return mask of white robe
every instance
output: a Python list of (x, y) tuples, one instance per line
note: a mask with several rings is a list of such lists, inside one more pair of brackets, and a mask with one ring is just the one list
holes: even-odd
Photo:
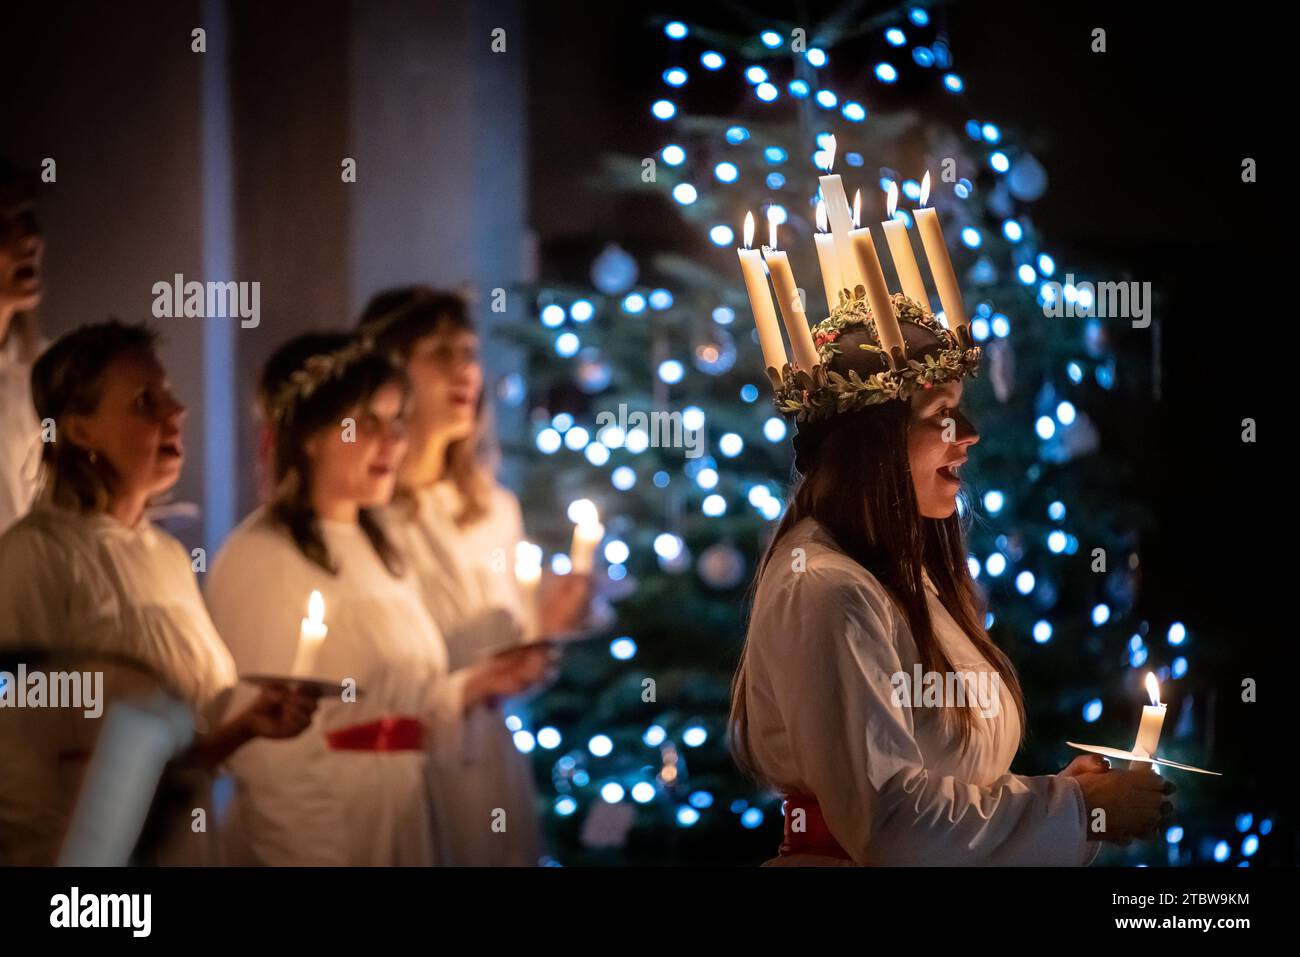
[[(191, 705), (197, 731), (211, 730), (224, 711), (236, 678), (234, 663), (211, 623), (192, 571), (190, 557), (179, 542), (144, 518), (131, 528), (107, 515), (82, 515), (40, 503), (0, 537), (0, 651), (52, 653), (73, 668), (78, 659), (101, 662), (103, 656), (119, 656), (147, 667), (166, 688)], [(84, 764), (78, 762), (57, 772), (63, 794), (43, 794), (41, 783), (29, 788), (21, 799), (0, 793), (0, 803), (20, 817), (43, 802), (58, 810), (45, 816), (45, 841), (59, 843), (76, 792), (68, 787), (79, 780)], [(164, 863), (212, 863), (216, 850), (206, 831), (196, 835), (187, 828), (171, 829), (157, 860)], [(47, 742), (47, 750), (92, 748), (101, 721), (76, 721), (77, 726), (48, 727), (59, 743)], [(110, 663), (94, 667), (105, 671), (105, 683), (124, 693), (141, 691), (141, 680)], [(50, 754), (31, 749), (25, 773), (51, 787), (56, 783), (42, 776)], [(5, 716), (7, 735), (42, 719), (37, 714), (16, 712)], [(18, 785), (27, 780), (15, 772), (7, 780)], [(49, 851), (32, 851), (38, 858)]]
[[(335, 576), (305, 559), (285, 529), (268, 521), (259, 509), (235, 530), (220, 551), (207, 579), (206, 593), (212, 615), (242, 674), (289, 674), (310, 592), (318, 589), (324, 598), (327, 633), (312, 669), (318, 677), (356, 680), (357, 700), (322, 699), (311, 728), (293, 740), (258, 740), (244, 747), (230, 760), (236, 791), (227, 832), (228, 863), (288, 865), (427, 865), (437, 862), (427, 777), (429, 750), (458, 748), (464, 682), (448, 675), (446, 648), (409, 571), (402, 577), (391, 576), (358, 524), (321, 521), (322, 533), (339, 571)], [(427, 727), (428, 750), (386, 751), (332, 750), (325, 737), (328, 732), (393, 716), (415, 717)]]
[[(416, 572), (426, 604), (445, 636), (453, 670), (481, 661), (482, 648), (518, 637), (525, 625), (524, 605), (514, 577), (515, 545), (524, 537), (519, 501), (506, 489), (494, 486), (485, 518), (462, 529), (454, 521), (461, 499), (453, 484), (445, 480), (416, 494), (414, 514), (405, 504), (388, 508), (386, 519)], [(441, 864), (463, 866), (535, 866), (542, 851), (530, 760), (516, 749), (504, 719), (503, 706), (499, 703), (477, 707), (466, 716), (462, 749), (434, 763), (430, 771)], [(493, 824), (504, 820), (504, 830)]]
[(32, 365), (20, 359), (18, 336), (10, 334), (5, 345), (0, 345), (0, 534), (26, 513), (32, 502), (36, 487), (36, 478), (39, 455), (39, 428), (32, 404), (30, 380)]
[[(808, 517), (795, 525), (760, 578), (748, 633), (746, 673), (747, 740), (755, 763), (766, 779), (788, 793), (810, 793), (817, 798), (830, 831), (856, 863), (879, 865), (1085, 865), (1094, 859), (1100, 844), (1088, 841), (1083, 793), (1077, 782), (1058, 775), (1028, 777), (1009, 773), (1021, 730), (1013, 699), (1003, 684), (998, 714), (984, 719), (976, 708), (977, 727), (963, 756), (957, 736), (942, 725), (938, 709), (895, 705), (891, 677), (901, 671), (910, 676), (919, 657), (905, 617), (876, 578), (842, 552), (820, 525)], [(940, 602), (927, 575), (927, 601), (935, 632), (957, 671), (992, 670)], [(802, 548), (806, 564), (798, 571), (794, 549)]]

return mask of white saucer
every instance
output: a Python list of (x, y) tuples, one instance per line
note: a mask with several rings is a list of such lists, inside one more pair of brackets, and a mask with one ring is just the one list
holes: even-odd
[(1218, 776), (1223, 776), (1220, 772), (1209, 771), (1165, 759), (1104, 746), (1079, 744), (1067, 741), (1067, 745), (1083, 751), (1094, 753), (1113, 758), (1124, 760), (1156, 764), (1193, 772)]

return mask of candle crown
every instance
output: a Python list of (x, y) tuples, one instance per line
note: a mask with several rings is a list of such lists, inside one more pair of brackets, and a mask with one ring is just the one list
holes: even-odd
[(835, 357), (842, 353), (840, 342), (846, 331), (864, 330), (874, 342), (858, 343), (861, 349), (883, 354), (880, 337), (862, 285), (840, 292), (839, 302), (829, 317), (813, 327), (812, 334), (821, 362), (809, 372), (787, 364), (772, 381), (777, 409), (799, 422), (822, 420), (839, 413), (855, 411), (888, 401), (909, 399), (914, 393), (977, 373), (982, 351), (978, 346), (967, 347), (923, 305), (897, 292), (890, 298), (898, 321), (923, 327), (939, 340), (939, 350), (928, 349), (921, 359), (908, 358), (900, 369), (889, 368), (864, 376), (851, 369), (844, 375), (830, 367)]

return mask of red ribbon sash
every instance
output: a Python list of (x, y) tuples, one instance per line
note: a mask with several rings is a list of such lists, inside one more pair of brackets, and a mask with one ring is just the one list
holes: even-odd
[(413, 717), (397, 715), (384, 717), (376, 720), (335, 730), (327, 733), (326, 738), (329, 747), (336, 750), (389, 752), (398, 751), (424, 750), (425, 728), (419, 720)]
[[(842, 860), (853, 860), (829, 831), (816, 796), (806, 793), (787, 793), (784, 799), (784, 839), (779, 851), (780, 856), (788, 856), (796, 854), (807, 854), (833, 857)], [(792, 831), (794, 811), (803, 810), (803, 831)]]

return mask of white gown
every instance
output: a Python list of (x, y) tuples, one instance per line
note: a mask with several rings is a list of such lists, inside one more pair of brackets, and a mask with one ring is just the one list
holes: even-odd
[[(525, 620), (523, 602), (514, 577), (515, 546), (524, 536), (518, 499), (503, 487), (494, 486), (486, 517), (463, 529), (453, 521), (461, 500), (453, 484), (445, 480), (417, 493), (415, 514), (402, 504), (386, 509), (386, 519), (416, 572), (426, 604), (446, 638), (453, 670), (481, 661), (480, 651), (490, 645), (508, 641), (522, 633)], [(541, 846), (532, 773), (528, 758), (515, 749), (501, 703), (477, 707), (466, 716), (462, 749), (434, 763), (431, 778), (441, 864), (464, 866), (536, 866)], [(502, 818), (498, 810), (504, 811), (504, 831), (492, 824)]]
[[(440, 633), (426, 611), (411, 573), (397, 579), (388, 572), (358, 524), (321, 521), (322, 533), (340, 572), (335, 576), (305, 559), (285, 529), (266, 520), (259, 508), (231, 534), (210, 570), (205, 592), (212, 615), (242, 674), (289, 674), (310, 592), (318, 589), (324, 598), (327, 632), (313, 669), (318, 677), (356, 680), (357, 700), (322, 699), (311, 728), (293, 740), (258, 740), (242, 748), (229, 762), (236, 788), (230, 820), (224, 824), (229, 863), (284, 865), (429, 865), (437, 862), (427, 772), (430, 751), (455, 750), (459, 743), (464, 681), (448, 676), (447, 655)], [(389, 717), (413, 717), (426, 726), (426, 750), (363, 751), (331, 749), (325, 734)]]
[[(763, 777), (786, 792), (814, 794), (833, 837), (857, 863), (876, 865), (1087, 865), (1096, 855), (1100, 843), (1087, 841), (1085, 803), (1079, 783), (1058, 775), (1026, 777), (1009, 773), (1020, 735), (1018, 713), (1004, 685), (997, 715), (978, 720), (965, 756), (957, 736), (941, 725), (938, 709), (894, 705), (891, 676), (901, 671), (910, 676), (919, 657), (905, 618), (876, 578), (842, 552), (819, 524), (807, 517), (794, 526), (760, 579), (748, 634), (746, 702), (750, 751)], [(927, 576), (927, 603), (937, 635), (954, 666), (963, 672), (992, 670), (939, 601)], [(791, 549), (803, 548), (806, 564), (797, 572)]]
[(20, 359), (18, 354), (19, 344), (15, 335), (10, 335), (7, 342), (0, 349), (0, 533), (5, 530), (27, 511), (32, 502), (36, 487), (36, 472), (39, 455), (39, 428), (32, 404), (30, 386), (31, 364)]
[[(73, 668), (78, 660), (102, 662), (101, 656), (117, 656), (146, 666), (164, 686), (190, 705), (198, 731), (210, 730), (223, 713), (236, 679), (234, 664), (208, 616), (191, 567), (191, 559), (179, 542), (144, 518), (132, 529), (108, 515), (84, 515), (39, 503), (0, 538), (0, 651), (21, 654), (56, 653)], [(21, 775), (11, 763), (2, 779), (19, 786), (28, 785), (20, 798), (0, 786), (0, 817), (43, 818), (44, 840), (59, 843), (85, 762), (78, 760), (56, 772), (58, 781), (44, 776), (49, 755), (27, 742), (7, 741), (4, 753), (25, 757), (30, 763)], [(17, 711), (5, 716), (6, 737), (36, 723), (61, 743), (48, 746), (75, 752), (93, 747), (101, 721), (77, 721), (56, 727), (34, 711)], [(160, 863), (212, 863), (217, 857), (210, 830), (196, 835), (187, 828), (173, 829), (157, 856)], [(127, 671), (97, 663), (94, 667), (105, 671), (105, 682), (123, 692), (141, 690), (141, 681)], [(49, 854), (48, 848), (29, 851), (39, 857)], [(47, 710), (48, 721), (58, 721), (53, 709)]]

